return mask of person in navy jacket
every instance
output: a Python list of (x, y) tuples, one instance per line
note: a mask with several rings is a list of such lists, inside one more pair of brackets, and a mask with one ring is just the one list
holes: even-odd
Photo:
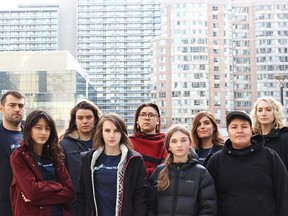
[(2, 114), (2, 118), (3, 120), (0, 125), (0, 169), (2, 173), (0, 181), (0, 205), (1, 215), (8, 216), (12, 216), (12, 211), (10, 199), (10, 187), (12, 180), (12, 172), (10, 162), (10, 156), (15, 149), (20, 146), (23, 139), (23, 135), (22, 131), (21, 122), (23, 118), (25, 110), (25, 99), (24, 95), (20, 92), (16, 90), (8, 90), (4, 92), (1, 98), (0, 105), (0, 110)]

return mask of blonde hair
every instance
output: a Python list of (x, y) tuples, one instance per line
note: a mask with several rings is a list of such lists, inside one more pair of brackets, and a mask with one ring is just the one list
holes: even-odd
[(271, 97), (261, 97), (263, 98), (259, 98), (254, 104), (251, 113), (252, 125), (252, 129), (254, 134), (262, 134), (261, 128), (261, 124), (258, 120), (257, 115), (257, 108), (260, 102), (263, 101), (267, 102), (270, 107), (272, 108), (274, 117), (274, 120), (272, 128), (279, 129), (283, 128), (285, 126), (284, 121), (284, 117), (283, 108), (282, 104), (273, 98)]
[(170, 140), (172, 136), (175, 132), (179, 131), (185, 134), (188, 138), (191, 144), (192, 144), (192, 140), (190, 131), (184, 127), (180, 125), (177, 124), (170, 127), (167, 132), (164, 143), (164, 145), (168, 153), (169, 153), (165, 161), (165, 168), (160, 171), (157, 182), (157, 186), (158, 190), (164, 191), (165, 190), (169, 187), (170, 183), (169, 176), (169, 166), (173, 161), (173, 155), (169, 149), (169, 146)]

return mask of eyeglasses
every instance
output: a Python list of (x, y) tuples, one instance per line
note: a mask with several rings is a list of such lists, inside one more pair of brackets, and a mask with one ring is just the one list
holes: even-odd
[(153, 113), (147, 113), (149, 114), (145, 113), (141, 113), (140, 112), (139, 117), (144, 120), (148, 117), (150, 120), (154, 119), (157, 115)]

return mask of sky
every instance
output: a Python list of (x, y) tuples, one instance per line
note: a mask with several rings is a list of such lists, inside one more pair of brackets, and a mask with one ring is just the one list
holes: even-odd
[(16, 7), (17, 9), (17, 4), (22, 3), (52, 3), (59, 2), (59, 0), (7, 0), (3, 1), (4, 0), (0, 1), (0, 9), (9, 8), (14, 8)]

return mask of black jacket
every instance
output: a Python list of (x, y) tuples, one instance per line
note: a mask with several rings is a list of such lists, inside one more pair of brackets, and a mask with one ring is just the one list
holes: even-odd
[(180, 216), (212, 216), (216, 215), (217, 204), (216, 199), (216, 195), (213, 180), (207, 170), (201, 165), (200, 165), (196, 159), (192, 159), (187, 162), (182, 164), (172, 163), (169, 166), (169, 175), (170, 185), (165, 191), (158, 191), (156, 186), (158, 177), (160, 172), (165, 166), (164, 164), (158, 166), (151, 176), (148, 182), (148, 190), (147, 194), (148, 198), (148, 211), (147, 215), (169, 216), (171, 215)]
[(2, 173), (1, 175), (0, 182), (0, 205), (1, 215), (6, 216), (12, 216), (12, 212), (10, 200), (10, 186), (12, 182), (12, 172), (10, 162), (10, 156), (12, 152), (11, 149), (10, 145), (4, 130), (2, 122), (1, 121), (0, 128), (0, 169)]
[[(115, 216), (144, 216), (146, 212), (145, 188), (146, 176), (145, 168), (144, 163), (142, 156), (138, 153), (127, 149), (127, 147), (121, 144), (120, 149), (122, 153), (120, 163), (118, 164), (117, 179), (118, 183), (116, 189), (118, 191), (116, 201), (116, 209), (118, 210), (115, 214)], [(103, 151), (103, 148), (100, 147), (99, 149), (90, 151), (84, 154), (82, 160), (82, 168), (77, 196), (77, 203), (78, 211), (79, 215), (88, 216), (95, 215), (97, 216), (97, 204), (95, 200), (97, 200), (95, 196), (93, 180), (90, 176), (93, 176), (90, 167), (94, 167), (97, 159)]]
[(284, 127), (280, 129), (275, 129), (270, 132), (269, 134), (265, 135), (264, 134), (265, 141), (264, 145), (267, 147), (272, 149), (277, 152), (286, 167), (287, 171), (288, 169), (288, 128), (286, 127)]
[[(68, 135), (65, 135), (63, 139), (60, 142), (64, 155), (65, 156), (64, 163), (71, 178), (74, 190), (77, 191), (78, 187), (79, 179), (80, 179), (81, 165), (82, 161), (81, 160), (81, 153), (87, 151), (89, 151), (89, 148), (78, 138), (79, 136), (76, 130), (74, 132)], [(76, 202), (76, 197), (75, 200), (71, 203), (70, 208), (71, 216), (75, 216), (77, 215)]]
[(226, 140), (225, 144), (222, 150), (215, 153), (208, 162), (207, 168), (214, 179), (218, 200), (218, 216), (288, 216), (288, 175), (283, 163), (277, 154), (272, 150), (264, 147), (264, 138), (260, 135), (256, 135), (251, 138), (251, 145), (242, 149), (233, 149), (230, 139)]

